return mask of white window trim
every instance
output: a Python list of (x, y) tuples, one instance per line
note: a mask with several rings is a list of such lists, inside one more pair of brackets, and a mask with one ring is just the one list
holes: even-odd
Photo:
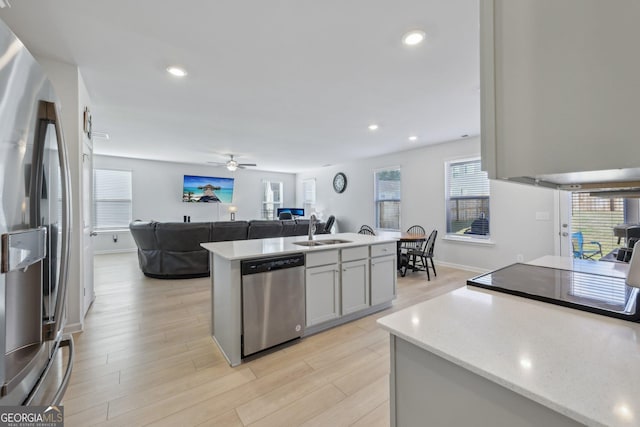
[[(455, 243), (476, 245), (483, 246), (492, 246), (496, 244), (492, 238), (493, 236), (491, 232), (492, 228), (491, 219), (490, 215), (489, 222), (489, 228), (490, 232), (488, 237), (469, 235), (461, 235), (453, 233), (444, 233), (442, 240)], [(445, 229), (447, 226), (447, 201), (449, 197), (448, 193), (449, 187), (449, 172), (450, 164), (457, 163), (481, 160), (480, 154), (473, 156), (468, 156), (457, 158), (451, 158), (444, 161), (444, 180), (445, 184), (444, 188), (445, 206)], [(491, 200), (491, 193), (488, 199)]]
[[(402, 206), (403, 194), (402, 173), (402, 169), (401, 165), (392, 165), (394, 166), (389, 166), (377, 168), (373, 170), (374, 179), (373, 182), (374, 209), (373, 212), (373, 228), (384, 231), (402, 231)], [(400, 205), (398, 211), (399, 216), (398, 221), (398, 229), (383, 229), (377, 227), (378, 219), (377, 205), (376, 182), (376, 176), (379, 171), (393, 170), (396, 169), (400, 170), (401, 175), (400, 186)]]
[(262, 179), (262, 186), (263, 186), (261, 199), (260, 210), (261, 219), (265, 219), (264, 212), (266, 211), (265, 206), (268, 202), (264, 201), (264, 187), (267, 183), (271, 184), (276, 183), (280, 185), (280, 197), (279, 201), (273, 201), (274, 209), (273, 213), (274, 217), (273, 219), (278, 219), (276, 213), (278, 208), (284, 207), (284, 182), (282, 181), (271, 180), (267, 179)]
[(493, 241), (490, 237), (484, 238), (477, 236), (473, 237), (469, 235), (465, 235), (451, 234), (449, 233), (444, 236), (442, 240), (456, 243), (469, 244), (473, 244), (483, 246), (492, 246), (496, 244), (494, 240)]

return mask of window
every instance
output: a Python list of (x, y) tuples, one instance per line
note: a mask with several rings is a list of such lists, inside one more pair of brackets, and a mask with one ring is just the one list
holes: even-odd
[(489, 236), (489, 181), (487, 177), (487, 173), (481, 170), (480, 159), (447, 162), (446, 198), (447, 234), (469, 234), (477, 236)]
[(316, 200), (316, 179), (306, 179), (302, 181), (303, 187), (303, 207), (308, 214), (314, 211)]
[(392, 168), (388, 169), (375, 171), (374, 185), (375, 197), (375, 213), (376, 221), (375, 226), (381, 229), (400, 230), (400, 213), (401, 191), (401, 173), (400, 168)]
[(94, 225), (96, 229), (114, 229), (127, 228), (132, 219), (132, 175), (131, 171), (99, 169), (94, 169)]
[(615, 248), (619, 247), (618, 239), (613, 232), (613, 226), (629, 222), (633, 223), (636, 218), (628, 218), (633, 206), (637, 204), (637, 200), (619, 197), (611, 198), (605, 198), (593, 196), (588, 193), (572, 193), (571, 218), (571, 233), (582, 232), (584, 245), (583, 249), (592, 250), (598, 249), (596, 245), (589, 242), (598, 242), (601, 246), (601, 252), (591, 258), (596, 259), (609, 253)]
[(283, 182), (279, 182), (263, 181), (262, 215), (262, 219), (277, 219), (276, 215), (277, 209), (282, 207)]

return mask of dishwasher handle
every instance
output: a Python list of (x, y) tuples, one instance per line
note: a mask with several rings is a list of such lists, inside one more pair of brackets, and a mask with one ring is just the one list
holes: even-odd
[(284, 256), (264, 258), (242, 261), (241, 266), (242, 275), (248, 275), (269, 272), (289, 268), (299, 267), (305, 265), (304, 254), (292, 254)]

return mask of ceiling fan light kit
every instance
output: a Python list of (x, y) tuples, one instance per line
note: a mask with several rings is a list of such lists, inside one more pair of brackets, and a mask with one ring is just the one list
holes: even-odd
[(233, 155), (229, 153), (229, 160), (223, 163), (221, 162), (206, 162), (208, 163), (220, 166), (225, 166), (229, 171), (233, 172), (239, 169), (243, 169), (246, 167), (254, 167), (258, 165), (254, 163), (240, 163), (235, 160)]

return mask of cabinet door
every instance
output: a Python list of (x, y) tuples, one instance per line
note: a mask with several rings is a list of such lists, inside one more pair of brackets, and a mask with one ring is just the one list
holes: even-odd
[(337, 264), (311, 268), (306, 268), (306, 326), (312, 326), (339, 317), (339, 272)]
[(633, 54), (640, 39), (640, 8), (636, 2), (624, 1), (580, 0), (545, 1), (532, 0), (481, 0), (481, 75), (483, 168), (488, 169), (490, 178), (533, 176), (549, 174), (637, 167), (640, 149), (637, 138), (637, 125), (640, 114), (640, 86), (637, 82), (640, 71), (640, 55)]
[(386, 257), (371, 258), (371, 306), (375, 305), (393, 300), (395, 296), (396, 274), (396, 264), (394, 256), (384, 256)]
[(369, 260), (363, 260), (347, 262), (342, 264), (341, 281), (342, 309), (342, 315), (347, 314), (361, 310), (369, 306)]

